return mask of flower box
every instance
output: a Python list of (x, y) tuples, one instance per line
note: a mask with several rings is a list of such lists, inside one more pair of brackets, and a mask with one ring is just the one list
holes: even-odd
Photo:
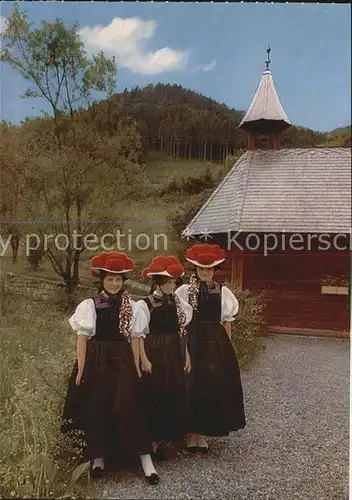
[(325, 295), (348, 295), (349, 291), (349, 290), (348, 286), (331, 286), (323, 285), (322, 288), (321, 293)]

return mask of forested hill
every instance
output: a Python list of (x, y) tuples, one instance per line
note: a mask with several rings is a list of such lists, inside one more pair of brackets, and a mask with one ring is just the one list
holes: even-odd
[[(113, 96), (109, 99), (97, 102), (88, 110), (76, 110), (77, 114), (95, 126), (99, 134), (113, 136), (120, 133), (118, 124), (122, 121), (128, 126), (123, 128), (129, 148), (142, 141), (140, 160), (145, 161), (149, 153), (161, 153), (177, 159), (182, 159), (223, 163), (229, 154), (237, 155), (242, 151), (247, 149), (247, 134), (237, 127), (246, 112), (228, 108), (225, 104), (221, 104), (212, 99), (178, 85), (157, 84), (122, 92)], [(281, 148), (328, 147), (351, 147), (351, 126), (336, 129), (328, 133), (323, 133), (299, 126), (293, 126), (281, 135)], [(32, 123), (33, 130), (37, 127), (45, 133), (46, 122), (51, 118), (27, 118), (24, 123)], [(258, 138), (259, 147), (266, 148), (266, 138)], [(131, 127), (127, 124), (132, 122), (136, 124)]]
[[(114, 95), (110, 100), (102, 102), (98, 105), (99, 112), (107, 113), (108, 122), (113, 118), (114, 113), (134, 118), (138, 124), (141, 134), (145, 152), (158, 152), (168, 154), (175, 158), (211, 161), (223, 161), (228, 154), (247, 148), (247, 135), (237, 127), (244, 114), (243, 111), (228, 108), (225, 104), (221, 104), (212, 99), (178, 85), (158, 84), (141, 88), (137, 87), (130, 91), (125, 90), (123, 93)], [(328, 134), (320, 133), (306, 128), (293, 126), (282, 135), (282, 147), (313, 147), (325, 144)], [(338, 144), (340, 136), (331, 141), (333, 146), (347, 144)]]
[(338, 128), (326, 134), (325, 133), (324, 145), (330, 147), (351, 147), (352, 143), (351, 126), (346, 127)]

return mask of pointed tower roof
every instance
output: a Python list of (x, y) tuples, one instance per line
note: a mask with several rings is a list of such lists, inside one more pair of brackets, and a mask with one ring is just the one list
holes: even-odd
[(269, 68), (270, 62), (269, 55), (271, 50), (270, 45), (267, 50), (268, 56), (266, 62), (266, 68), (262, 76), (261, 80), (248, 110), (238, 127), (252, 134), (279, 134), (291, 126), (291, 124), (282, 106), (277, 93), (271, 71)]

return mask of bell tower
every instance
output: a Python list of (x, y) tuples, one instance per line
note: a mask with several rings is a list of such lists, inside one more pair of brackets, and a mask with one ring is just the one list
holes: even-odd
[(277, 93), (271, 71), (269, 68), (271, 62), (270, 57), (271, 49), (268, 45), (267, 52), (266, 68), (262, 75), (260, 82), (249, 107), (239, 126), (243, 130), (247, 132), (248, 136), (248, 150), (256, 149), (256, 139), (260, 136), (264, 136), (270, 145), (268, 149), (280, 149), (280, 134), (287, 129), (292, 126), (282, 106)]

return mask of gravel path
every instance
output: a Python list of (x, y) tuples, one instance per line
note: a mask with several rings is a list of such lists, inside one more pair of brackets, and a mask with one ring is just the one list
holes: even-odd
[(147, 485), (140, 473), (118, 473), (105, 480), (101, 498), (120, 499), (250, 499), (291, 500), (295, 499), (314, 500), (348, 499), (349, 431), (349, 340), (292, 337), (283, 335), (264, 338), (265, 350), (249, 372), (242, 374), (245, 396), (247, 427), (227, 438), (210, 439), (211, 450), (207, 456), (193, 456), (175, 452), (170, 462), (157, 465), (161, 478), (160, 485), (153, 487)]

